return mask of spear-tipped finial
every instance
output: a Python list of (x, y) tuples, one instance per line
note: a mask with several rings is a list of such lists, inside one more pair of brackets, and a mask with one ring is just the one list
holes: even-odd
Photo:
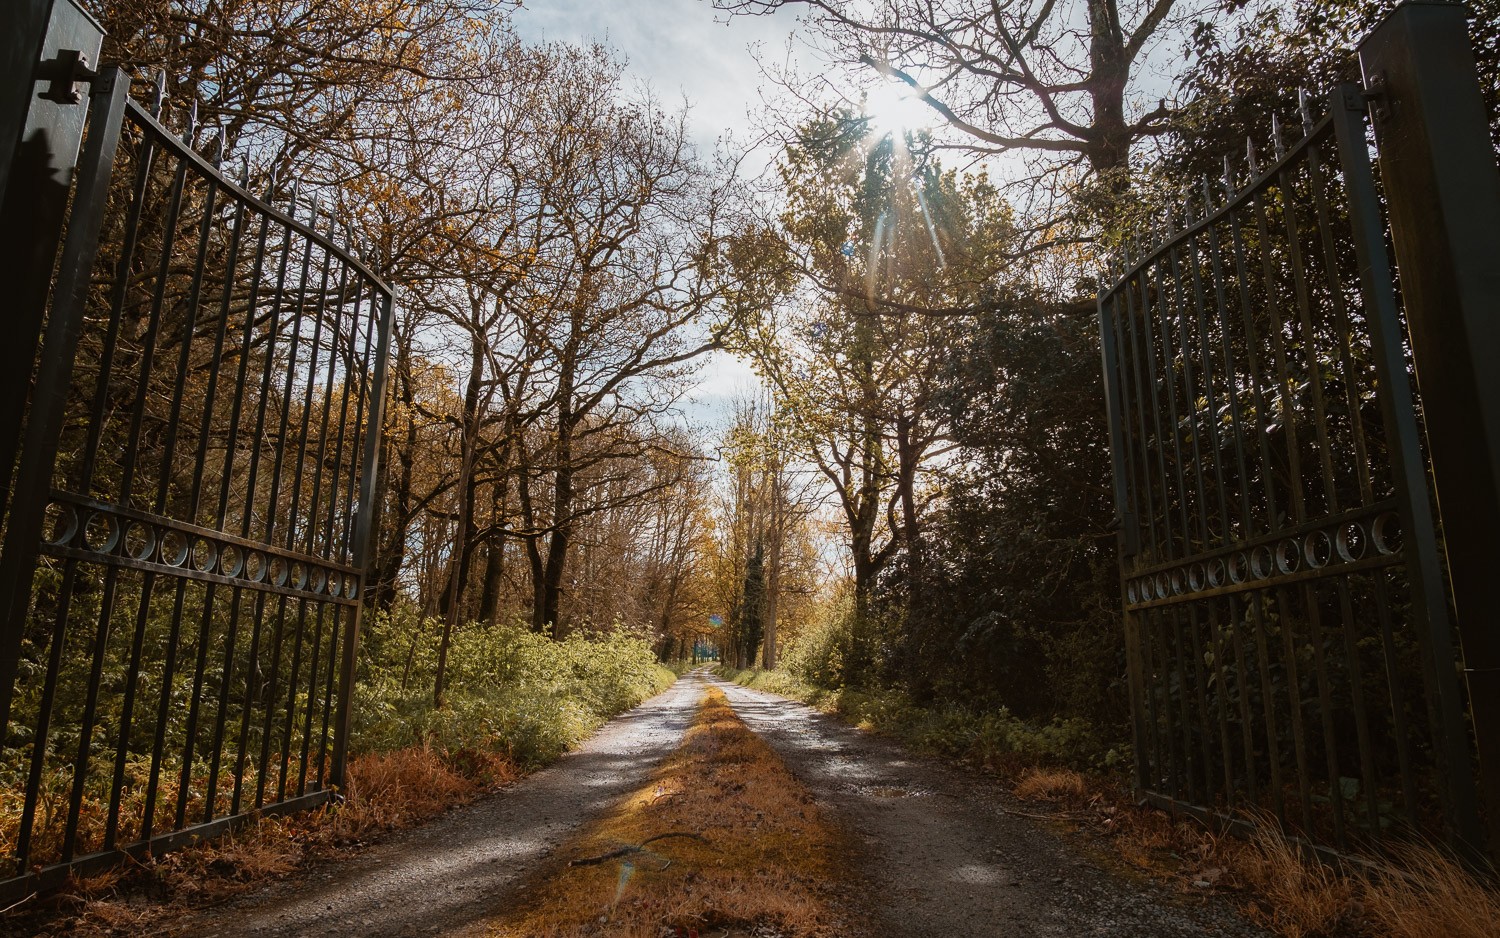
[(1277, 115), (1273, 112), (1271, 121), (1272, 129), (1272, 138), (1275, 156), (1278, 161), (1284, 157), (1285, 153), (1281, 123)]
[(195, 98), (190, 105), (187, 117), (186, 125), (182, 135), (183, 142), (191, 146), (197, 128), (198, 120), (198, 103)]
[(208, 128), (203, 147), (205, 154), (209, 156), (210, 162), (217, 168), (221, 168), (225, 152), (225, 137), (222, 130), (219, 126), (215, 125)]
[(1201, 177), (1200, 184), (1204, 202), (1205, 217), (1213, 213), (1214, 209), (1212, 201), (1212, 191), (1210, 178), (1206, 175)]
[(321, 195), (315, 195), (310, 206), (310, 215), (307, 223), (310, 228), (314, 228), (318, 218), (321, 207)]
[(155, 77), (150, 109), (152, 116), (159, 118), (166, 99), (166, 76), (164, 70), (158, 70)]
[(273, 164), (269, 169), (263, 201), (269, 205), (272, 201), (274, 196), (276, 185), (278, 181), (275, 164)]
[(1257, 150), (1254, 142), (1252, 138), (1247, 137), (1246, 146), (1246, 155), (1249, 168), (1253, 177), (1258, 177), (1260, 173)]
[(1232, 199), (1236, 193), (1234, 182), (1234, 176), (1230, 157), (1227, 153), (1223, 155), (1223, 173), (1222, 180), (1226, 195), (1226, 199)]
[(1310, 103), (1310, 96), (1306, 89), (1298, 88), (1298, 105), (1304, 137), (1309, 136), (1314, 125)]
[(245, 190), (248, 194), (250, 181), (250, 164), (247, 156), (243, 156), (241, 159), (240, 188)]

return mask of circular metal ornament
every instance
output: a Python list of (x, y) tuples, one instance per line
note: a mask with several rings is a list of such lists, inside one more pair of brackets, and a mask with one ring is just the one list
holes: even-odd
[(78, 531), (78, 512), (70, 505), (54, 501), (49, 503), (45, 510), (43, 537), (45, 542), (54, 546), (62, 546), (73, 540)]
[(1251, 551), (1250, 564), (1250, 571), (1253, 579), (1265, 579), (1271, 576), (1275, 568), (1272, 549), (1266, 545), (1259, 545)]
[(202, 572), (212, 572), (218, 560), (219, 554), (218, 546), (213, 542), (205, 538), (194, 539), (191, 549), (191, 562), (193, 569)]
[(168, 530), (162, 536), (160, 546), (160, 560), (165, 564), (176, 567), (183, 566), (188, 557), (190, 544), (187, 537), (181, 532), (174, 530)]
[(243, 572), (245, 557), (244, 552), (237, 546), (230, 544), (225, 544), (219, 552), (219, 571), (221, 575), (229, 577), (238, 577)]
[(1394, 512), (1386, 512), (1376, 517), (1373, 523), (1371, 533), (1371, 539), (1377, 551), (1383, 555), (1392, 555), (1400, 552), (1402, 548), (1402, 534), (1399, 518)]
[(1335, 538), (1335, 551), (1344, 562), (1353, 562), (1363, 558), (1367, 552), (1369, 539), (1362, 525), (1356, 522), (1350, 522), (1339, 529)]
[(1326, 531), (1314, 531), (1304, 538), (1302, 549), (1303, 558), (1309, 568), (1316, 570), (1327, 566), (1335, 554), (1332, 539)]
[(257, 551), (251, 551), (246, 556), (244, 564), (244, 578), (252, 582), (261, 582), (266, 574), (267, 565), (265, 555)]
[(117, 518), (110, 514), (96, 511), (92, 513), (85, 525), (84, 534), (84, 543), (88, 549), (101, 553), (112, 553), (119, 544), (121, 533), (121, 527)]

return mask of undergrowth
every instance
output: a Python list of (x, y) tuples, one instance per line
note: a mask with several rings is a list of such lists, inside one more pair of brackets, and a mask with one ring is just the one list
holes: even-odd
[(673, 670), (657, 664), (646, 642), (624, 635), (582, 636), (559, 643), (517, 627), (470, 627), (456, 631), (449, 657), (449, 692), (442, 708), (433, 705), (437, 628), (434, 623), (401, 612), (375, 621), (367, 632), (355, 694), (355, 730), (344, 800), (284, 818), (262, 817), (221, 838), (72, 883), (59, 893), (33, 898), (0, 915), (0, 934), (134, 935), (159, 930), (158, 925), (191, 909), (213, 905), (312, 860), (355, 848), (386, 831), (415, 825), (556, 758), (614, 715), (665, 689), (677, 678)]
[(847, 934), (827, 902), (828, 885), (838, 876), (836, 831), (823, 819), (811, 796), (766, 744), (745, 727), (718, 689), (710, 689), (680, 748), (662, 764), (649, 781), (563, 847), (556, 865), (535, 872), (525, 906), (489, 924), (490, 933), (501, 938), (570, 938), (605, 934), (616, 938), (656, 938), (667, 934), (752, 933), (798, 938)]
[(1033, 764), (1057, 765), (1080, 769), (1109, 769), (1129, 762), (1128, 748), (1109, 745), (1082, 719), (1061, 719), (1039, 725), (1016, 717), (1003, 707), (981, 712), (952, 704), (935, 707), (917, 706), (896, 690), (828, 689), (811, 684), (784, 670), (738, 669), (720, 666), (715, 673), (745, 686), (797, 699), (843, 718), (848, 722), (898, 739), (924, 752), (978, 763), (1011, 772)]
[(400, 607), (392, 615), (380, 617), (366, 635), (355, 697), (355, 724), (351, 739), (356, 752), (388, 751), (415, 745), (430, 745), (442, 750), (498, 751), (525, 769), (547, 763), (585, 738), (608, 719), (671, 685), (675, 671), (659, 664), (646, 641), (617, 631), (601, 635), (579, 634), (559, 642), (516, 625), (469, 626), (455, 630), (449, 654), (444, 706), (434, 706), (433, 687), (437, 667), (440, 627)]

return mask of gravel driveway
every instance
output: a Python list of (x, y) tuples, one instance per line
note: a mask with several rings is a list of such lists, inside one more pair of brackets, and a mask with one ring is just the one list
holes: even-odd
[(745, 723), (769, 742), (825, 810), (863, 846), (852, 859), (855, 887), (849, 901), (878, 922), (881, 938), (980, 936), (1000, 938), (1082, 938), (1086, 936), (1240, 936), (1263, 935), (1218, 897), (1194, 896), (1190, 902), (1153, 882), (1123, 879), (1088, 861), (1062, 837), (1034, 821), (1006, 813), (1020, 805), (992, 779), (972, 776), (912, 754), (897, 743), (859, 730), (801, 704), (715, 679)]
[(1150, 936), (1261, 935), (1219, 898), (1211, 896), (1180, 897), (1156, 883), (1123, 879), (1092, 864), (1061, 836), (1034, 821), (1005, 813), (1015, 800), (991, 779), (970, 777), (795, 702), (695, 673), (636, 709), (612, 721), (584, 745), (548, 768), (417, 829), (399, 834), (341, 864), (326, 863), (187, 922), (173, 933), (215, 936), (394, 936), (483, 934), (483, 923), (516, 896), (526, 873), (595, 813), (640, 785), (654, 765), (677, 746), (709, 681), (721, 688), (748, 726), (768, 741), (855, 844), (845, 902), (875, 924), (872, 938)]

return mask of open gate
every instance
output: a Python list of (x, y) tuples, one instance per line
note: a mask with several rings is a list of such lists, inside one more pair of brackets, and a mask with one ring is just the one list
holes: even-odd
[[(1099, 310), (1121, 546), (1121, 573), (1138, 792), (1162, 806), (1230, 819), (1264, 811), (1315, 844), (1341, 850), (1402, 834), (1443, 837), (1472, 857), (1485, 851), (1470, 726), (1483, 746), (1495, 744), (1486, 598), (1474, 606), (1445, 564), (1471, 528), (1466, 512), (1483, 513), (1494, 484), (1461, 467), (1468, 447), (1483, 447), (1483, 422), (1495, 399), (1451, 390), (1468, 359), (1428, 338), (1438, 317), (1493, 317), (1493, 311), (1435, 299), (1433, 283), (1465, 276), (1450, 256), (1448, 266), (1413, 263), (1412, 242), (1436, 236), (1402, 230), (1402, 207), (1422, 203), (1429, 220), (1485, 209), (1485, 186), (1470, 189), (1477, 208), (1413, 186), (1414, 136), (1452, 137), (1436, 158), (1478, 152), (1494, 178), (1494, 161), (1464, 29), (1463, 9), (1453, 4), (1407, 3), (1361, 48), (1365, 85), (1344, 84), (1319, 103), (1305, 100), (1299, 140), (1283, 144), (1279, 127), (1262, 161), (1251, 150), (1246, 176), (1229, 169), (1109, 271)], [(1456, 602), (1472, 708), (1460, 682), (1451, 603)], [(1446, 523), (1436, 524), (1428, 481), (1428, 436)], [(1448, 95), (1445, 114), (1423, 114), (1418, 98), (1433, 93)], [(1427, 409), (1424, 432), (1412, 391), (1413, 359)], [(1368, 138), (1372, 118), (1381, 153), (1378, 183)], [(1386, 237), (1402, 263), (1399, 296)], [(1486, 757), (1491, 789), (1500, 770)], [(1493, 529), (1484, 548), (1493, 570)], [(1500, 802), (1485, 798), (1494, 823)], [(1473, 353), (1493, 361), (1494, 346)]]
[(74, 71), (89, 88), (88, 116), (64, 236), (37, 342), (9, 352), (27, 365), (20, 392), (0, 401), (4, 419), (24, 428), (18, 449), (0, 450), (0, 524), (0, 745), (0, 794), (12, 823), (0, 831), (0, 896), (23, 893), (69, 874), (210, 836), (253, 814), (309, 808), (330, 798), (343, 779), (357, 638), (368, 554), (392, 299), (390, 288), (349, 247), (349, 233), (319, 207), (280, 187), (259, 196), (224, 174), (214, 129), (196, 126), (192, 111), (130, 100), (128, 79), (116, 68), (89, 73), (84, 62)]

